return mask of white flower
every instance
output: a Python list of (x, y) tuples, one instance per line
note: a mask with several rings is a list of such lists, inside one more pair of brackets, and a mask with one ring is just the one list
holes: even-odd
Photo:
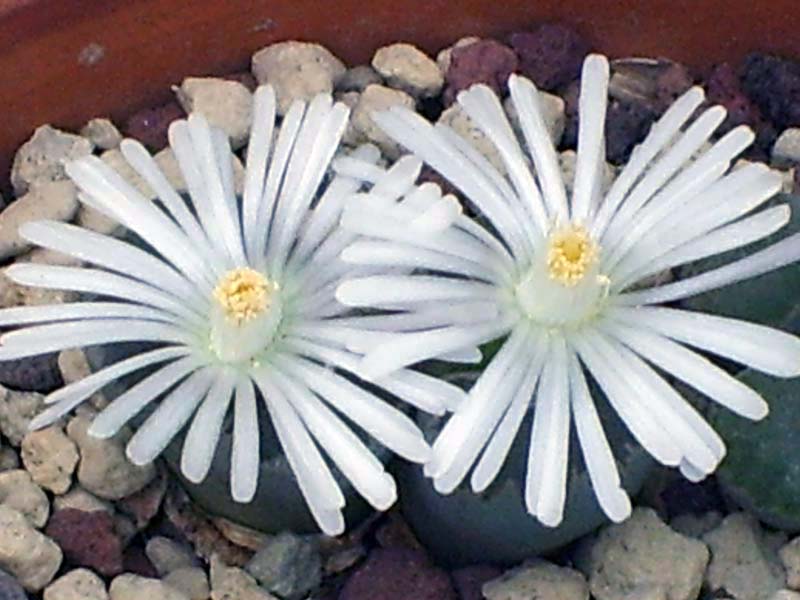
[[(22, 225), (20, 235), (36, 244), (95, 265), (90, 268), (16, 263), (6, 273), (19, 284), (78, 291), (94, 299), (62, 305), (11, 308), (0, 312), (0, 325), (25, 325), (0, 337), (0, 360), (11, 360), (73, 347), (136, 341), (152, 343), (150, 348), (52, 393), (46, 401), (53, 405), (34, 420), (33, 429), (52, 423), (110, 382), (146, 367), (153, 372), (111, 402), (91, 423), (90, 434), (103, 438), (114, 435), (126, 422), (157, 398), (163, 398), (129, 441), (126, 454), (135, 465), (152, 461), (190, 420), (182, 453), (181, 470), (190, 481), (201, 482), (209, 471), (226, 413), (234, 411), (230, 490), (236, 501), (249, 502), (256, 491), (260, 460), (256, 397), (261, 396), (304, 497), (321, 529), (330, 535), (342, 532), (344, 498), (319, 447), (375, 508), (386, 509), (396, 500), (395, 481), (347, 423), (352, 422), (408, 461), (427, 461), (430, 449), (411, 418), (338, 369), (358, 374), (357, 356), (342, 349), (334, 334), (348, 309), (335, 300), (333, 293), (341, 276), (365, 270), (342, 263), (337, 255), (353, 236), (335, 228), (346, 198), (361, 186), (357, 179), (325, 176), (348, 119), (348, 108), (323, 93), (307, 104), (298, 101), (290, 107), (275, 137), (275, 93), (265, 85), (257, 90), (242, 200), (234, 192), (232, 155), (226, 136), (198, 114), (170, 125), (169, 137), (191, 197), (187, 201), (174, 190), (142, 145), (127, 139), (120, 147), (129, 164), (158, 194), (159, 203), (151, 203), (99, 159), (90, 156), (67, 165), (67, 173), (80, 188), (82, 201), (126, 227), (143, 241), (148, 249), (68, 224), (44, 221)], [(455, 387), (406, 369), (377, 383), (411, 405), (440, 414), (463, 393)], [(364, 146), (354, 156), (371, 164), (379, 158), (375, 147)]]
[(746, 127), (735, 128), (707, 149), (703, 147), (726, 116), (723, 107), (711, 107), (687, 125), (704, 100), (701, 88), (690, 89), (660, 118), (606, 193), (601, 188), (604, 163), (604, 128), (609, 70), (605, 57), (591, 55), (584, 64), (579, 110), (580, 127), (573, 193), (568, 198), (554, 147), (545, 127), (535, 86), (523, 77), (511, 76), (509, 86), (524, 142), (524, 151), (495, 94), (480, 84), (458, 95), (459, 104), (497, 147), (509, 176), (503, 176), (467, 142), (442, 125), (433, 126), (410, 111), (397, 108), (373, 116), (385, 132), (425, 161), (463, 192), (478, 214), (478, 222), (459, 216), (447, 229), (430, 234), (401, 227), (392, 211), (364, 206), (361, 219), (343, 217), (346, 228), (372, 238), (355, 242), (342, 255), (355, 264), (414, 265), (423, 272), (355, 278), (340, 285), (336, 296), (348, 305), (394, 310), (394, 336), (365, 350), (362, 370), (377, 378), (417, 362), (456, 353), (476, 355), (479, 344), (509, 336), (439, 435), (425, 469), (439, 492), (450, 493), (472, 469), (471, 487), (483, 491), (495, 478), (529, 408), (535, 406), (524, 495), (528, 512), (550, 527), (561, 523), (565, 500), (570, 430), (572, 420), (600, 506), (615, 521), (623, 520), (631, 509), (587, 384), (587, 370), (636, 439), (661, 463), (678, 467), (687, 478), (698, 481), (714, 470), (726, 452), (721, 438), (658, 371), (679, 379), (736, 413), (755, 420), (765, 416), (769, 407), (758, 394), (691, 348), (721, 356), (782, 378), (800, 375), (800, 339), (780, 331), (732, 319), (657, 305), (679, 300), (784, 266), (800, 258), (800, 237), (794, 235), (752, 255), (694, 277), (662, 285), (652, 283), (652, 276), (672, 267), (749, 244), (778, 230), (789, 221), (789, 206), (780, 205), (749, 215), (780, 189), (781, 177), (760, 164), (729, 172), (729, 164), (754, 138)]

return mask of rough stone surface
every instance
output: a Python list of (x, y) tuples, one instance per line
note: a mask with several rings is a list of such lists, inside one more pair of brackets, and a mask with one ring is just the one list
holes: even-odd
[(294, 100), (309, 100), (320, 93), (332, 93), (336, 84), (346, 71), (344, 64), (322, 45), (296, 41), (287, 41), (271, 45), (256, 52), (252, 58), (252, 71), (259, 83), (271, 83), (275, 89), (279, 114), (284, 114)]
[(483, 600), (484, 598), (482, 591), (483, 584), (496, 578), (501, 575), (501, 571), (496, 567), (488, 565), (474, 565), (455, 570), (451, 574), (454, 586), (460, 600)]
[(22, 513), (7, 506), (0, 505), (0, 568), (5, 569), (15, 576), (26, 590), (34, 592), (41, 590), (52, 580), (62, 561), (62, 552), (56, 543), (33, 528)]
[(196, 112), (204, 115), (212, 126), (216, 126), (227, 134), (234, 149), (242, 148), (247, 141), (252, 120), (253, 96), (246, 86), (236, 81), (213, 78), (199, 78), (191, 77), (183, 80), (181, 86), (175, 90), (179, 102), (187, 113)]
[(658, 114), (663, 113), (676, 99), (693, 85), (694, 81), (692, 75), (684, 65), (663, 59), (628, 58), (611, 61), (612, 74), (609, 83), (609, 96), (619, 101), (641, 104), (648, 107)]
[[(63, 382), (57, 368), (57, 354), (49, 353), (15, 360), (0, 362), (0, 384), (15, 389), (27, 391), (20, 393), (37, 392), (44, 393), (52, 391), (62, 386)], [(25, 286), (18, 286), (12, 283), (13, 293), (19, 301), (13, 304), (39, 304), (38, 299), (51, 299), (55, 302), (59, 302), (64, 298), (72, 298), (72, 293), (50, 290), (38, 289)], [(6, 279), (1, 274), (0, 279)]]
[(735, 513), (726, 517), (718, 527), (703, 537), (711, 549), (712, 557), (706, 575), (706, 583), (711, 590), (724, 590), (738, 600), (767, 600), (775, 592), (785, 587), (785, 578), (776, 549), (766, 538), (757, 521), (752, 517), (744, 513)]
[(375, 549), (369, 556), (366, 562), (352, 574), (342, 589), (339, 600), (404, 600), (411, 598), (418, 600), (456, 600), (457, 596), (445, 571), (431, 565), (424, 553), (406, 548)]
[(383, 110), (396, 105), (403, 106), (413, 110), (415, 105), (414, 99), (405, 92), (389, 88), (385, 86), (372, 84), (368, 86), (361, 95), (357, 104), (352, 112), (350, 125), (354, 138), (361, 142), (371, 142), (379, 146), (387, 157), (393, 159), (398, 157), (401, 153), (401, 147), (388, 137), (374, 122), (371, 117), (372, 112)]
[(18, 255), (29, 249), (32, 245), (18, 234), (19, 227), (27, 222), (44, 219), (60, 221), (68, 221), (72, 219), (78, 209), (77, 191), (74, 185), (69, 181), (40, 182), (24, 195), (0, 213), (0, 259)]
[(210, 593), (208, 578), (205, 571), (201, 568), (197, 567), (184, 567), (171, 572), (162, 580), (168, 585), (178, 590), (192, 600), (207, 600)]
[(85, 489), (104, 499), (117, 500), (141, 490), (152, 480), (156, 473), (153, 463), (138, 467), (129, 462), (124, 452), (124, 448), (131, 435), (130, 430), (124, 429), (112, 438), (104, 440), (95, 438), (88, 434), (89, 420), (84, 417), (74, 417), (67, 426), (67, 435), (78, 445), (81, 457), (78, 469), (78, 480)]
[(531, 32), (520, 32), (512, 34), (508, 40), (519, 56), (521, 73), (532, 79), (538, 88), (550, 91), (560, 88), (578, 77), (584, 58), (588, 53), (590, 48), (586, 40), (571, 28), (558, 24), (546, 24)]
[(58, 578), (44, 590), (43, 600), (108, 600), (109, 596), (105, 584), (102, 579), (89, 569), (77, 568)]
[(56, 129), (49, 125), (43, 125), (36, 129), (32, 137), (20, 147), (14, 158), (11, 174), (11, 182), (17, 196), (21, 196), (38, 184), (66, 179), (63, 162), (76, 159), (91, 153), (93, 149), (93, 145), (88, 139)]
[(42, 394), (32, 392), (19, 392), (12, 390), (7, 390), (0, 385), (0, 432), (15, 446), (19, 446), (28, 431), (28, 426), (31, 420), (44, 406)]
[(708, 101), (726, 107), (727, 113), (725, 123), (720, 130), (724, 131), (743, 124), (753, 127), (757, 126), (763, 118), (757, 106), (747, 96), (741, 88), (740, 79), (732, 66), (728, 63), (723, 63), (714, 68), (706, 83)]
[(759, 108), (764, 116), (774, 123), (779, 130), (794, 126), (800, 126), (800, 62), (760, 53), (753, 53), (746, 58), (742, 66), (741, 77), (743, 89)]
[(423, 98), (437, 95), (441, 90), (444, 80), (442, 74), (436, 62), (415, 46), (405, 43), (397, 43), (378, 49), (372, 58), (372, 67), (387, 81), (390, 86), (402, 89), (415, 97)]
[(159, 580), (126, 573), (118, 576), (112, 582), (110, 588), (110, 600), (140, 600), (144, 598), (148, 600), (189, 600), (189, 597), (182, 592)]
[(287, 532), (278, 535), (268, 540), (246, 565), (246, 569), (265, 588), (274, 594), (289, 600), (303, 598), (310, 591), (316, 588), (321, 581), (322, 563), (317, 544), (314, 540)]
[(445, 89), (443, 97), (445, 105), (454, 102), (458, 93), (476, 83), (481, 83), (485, 84), (501, 95), (507, 91), (507, 82), (510, 75), (518, 69), (518, 58), (512, 49), (494, 40), (480, 40), (472, 43), (453, 47), (450, 55), (448, 67), (445, 71)]
[(127, 121), (123, 129), (126, 135), (141, 142), (152, 152), (157, 152), (163, 149), (168, 144), (168, 129), (171, 122), (184, 116), (183, 110), (177, 102), (173, 101), (161, 106), (145, 109), (134, 114)]
[(715, 511), (710, 511), (699, 515), (690, 513), (682, 514), (675, 517), (670, 521), (670, 527), (677, 532), (690, 537), (697, 538), (701, 538), (707, 533), (717, 527), (722, 522), (722, 513)]
[(459, 39), (453, 44), (439, 51), (436, 57), (436, 62), (439, 68), (442, 73), (447, 73), (451, 63), (453, 50), (456, 48), (464, 47), (481, 40), (481, 38), (474, 36), (466, 36)]
[(0, 472), (3, 472), (16, 469), (21, 465), (18, 454), (13, 448), (0, 444)]
[(798, 537), (782, 547), (779, 552), (779, 557), (782, 563), (786, 573), (786, 581), (789, 588), (796, 590), (800, 590), (800, 537)]
[(0, 569), (0, 597), (4, 600), (30, 600), (24, 589), (15, 577)]
[(116, 505), (119, 510), (131, 516), (135, 522), (136, 528), (140, 530), (146, 527), (159, 511), (166, 493), (167, 487), (167, 479), (162, 469), (158, 469), (158, 474), (150, 483), (139, 491), (120, 500)]
[(703, 582), (703, 575), (709, 559), (709, 550), (702, 542), (677, 534), (661, 521), (652, 509), (637, 508), (626, 522), (609, 526), (600, 532), (589, 553), (588, 564), (584, 566), (589, 576), (591, 592), (598, 600), (619, 600), (660, 588), (668, 600), (692, 600), (696, 598)]
[(50, 519), (45, 530), (48, 535), (58, 542), (67, 560), (74, 564), (90, 568), (105, 576), (115, 576), (123, 571), (122, 554), (122, 542), (115, 530), (115, 522), (112, 516), (104, 510), (89, 512), (72, 509), (62, 509), (54, 513)]
[(0, 473), (0, 504), (17, 510), (26, 518), (33, 527), (40, 528), (46, 523), (49, 515), (49, 501), (42, 489), (33, 481), (29, 472), (23, 469), (14, 469)]
[(442, 112), (439, 118), (438, 123), (448, 126), (454, 131), (466, 140), (477, 150), (502, 174), (506, 174), (506, 168), (495, 145), (472, 120), (458, 103), (454, 103)]
[(60, 426), (52, 426), (45, 429), (28, 433), (22, 441), (21, 446), (21, 457), (25, 467), (35, 482), (42, 487), (51, 491), (56, 494), (63, 494), (70, 488), (72, 481), (72, 476), (79, 459), (77, 448), (74, 443), (64, 433)]
[(259, 586), (254, 578), (242, 569), (225, 565), (217, 555), (212, 555), (210, 563), (211, 600), (275, 600), (275, 597)]
[(62, 509), (69, 508), (89, 512), (100, 510), (104, 510), (110, 514), (114, 514), (114, 508), (110, 503), (95, 496), (81, 487), (77, 485), (71, 488), (66, 494), (55, 497), (53, 501), (53, 508), (57, 511)]
[(118, 147), (123, 138), (122, 135), (115, 125), (109, 119), (103, 118), (93, 118), (87, 122), (85, 126), (81, 129), (81, 135), (86, 138), (96, 147), (102, 150), (107, 150)]
[(157, 536), (149, 539), (145, 547), (145, 552), (148, 558), (153, 565), (160, 576), (163, 576), (175, 570), (194, 566), (194, 561), (191, 549), (168, 538), (161, 536)]
[(800, 161), (800, 128), (789, 128), (782, 132), (775, 142), (772, 151), (772, 162), (775, 166), (784, 167), (790, 166)]
[(536, 560), (506, 572), (500, 577), (488, 582), (483, 585), (483, 595), (488, 600), (589, 600), (589, 587), (582, 574), (572, 569), (558, 566), (542, 560)]
[(383, 83), (382, 77), (371, 67), (367, 65), (358, 65), (358, 66), (348, 69), (338, 82), (337, 86), (337, 90), (341, 92), (362, 92), (369, 84), (379, 84)]

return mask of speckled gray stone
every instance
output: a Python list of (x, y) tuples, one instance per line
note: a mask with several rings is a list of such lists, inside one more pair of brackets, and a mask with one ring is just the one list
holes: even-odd
[(272, 593), (288, 600), (298, 600), (317, 587), (321, 581), (322, 563), (316, 542), (308, 536), (300, 536), (286, 532), (273, 537), (255, 554), (245, 568), (261, 585)]
[(55, 129), (50, 125), (42, 125), (34, 132), (33, 136), (20, 147), (14, 158), (11, 174), (11, 182), (17, 196), (21, 196), (35, 185), (52, 181), (66, 179), (63, 163), (90, 154), (93, 149), (93, 144), (86, 138)]
[(499, 577), (484, 584), (482, 588), (483, 597), (488, 600), (589, 600), (589, 588), (585, 578), (581, 573), (573, 569), (563, 567), (541, 560), (535, 560), (508, 571)]

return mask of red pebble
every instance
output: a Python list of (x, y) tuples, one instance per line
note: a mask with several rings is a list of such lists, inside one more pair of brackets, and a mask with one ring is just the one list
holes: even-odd
[(115, 531), (113, 518), (109, 513), (103, 510), (89, 512), (69, 508), (56, 511), (49, 520), (45, 530), (46, 535), (52, 538), (62, 549), (65, 559), (74, 565), (93, 569), (104, 576), (115, 576), (123, 571), (122, 543)]
[(520, 72), (530, 78), (541, 89), (552, 91), (567, 85), (579, 76), (583, 60), (590, 50), (588, 42), (574, 30), (561, 24), (546, 24), (531, 32), (519, 32), (511, 34), (509, 41), (519, 57)]
[(489, 39), (475, 42), (452, 50), (450, 65), (445, 76), (444, 104), (451, 105), (459, 92), (476, 83), (483, 83), (489, 86), (498, 94), (504, 94), (507, 89), (507, 82), (510, 74), (517, 70), (518, 64), (517, 56), (511, 48), (494, 40)]
[(372, 552), (365, 563), (346, 582), (339, 596), (339, 600), (455, 600), (457, 596), (447, 573), (431, 564), (426, 555), (421, 552), (406, 548), (398, 548), (382, 549), (378, 548)]
[(184, 117), (185, 113), (177, 102), (172, 101), (157, 107), (141, 110), (130, 117), (123, 128), (124, 134), (138, 140), (152, 152), (157, 152), (168, 145), (168, 129), (172, 121)]

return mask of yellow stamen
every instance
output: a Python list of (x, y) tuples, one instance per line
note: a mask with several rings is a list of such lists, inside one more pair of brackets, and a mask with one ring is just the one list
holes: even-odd
[(227, 318), (239, 324), (252, 320), (268, 309), (271, 303), (271, 297), (277, 286), (269, 281), (264, 275), (248, 267), (235, 268), (224, 275), (214, 290), (213, 295), (223, 309)]
[(577, 225), (572, 225), (557, 230), (550, 234), (547, 258), (547, 262), (550, 278), (557, 281), (566, 286), (573, 286), (580, 282), (583, 277), (596, 262), (598, 258), (598, 246), (591, 238), (585, 227)]

